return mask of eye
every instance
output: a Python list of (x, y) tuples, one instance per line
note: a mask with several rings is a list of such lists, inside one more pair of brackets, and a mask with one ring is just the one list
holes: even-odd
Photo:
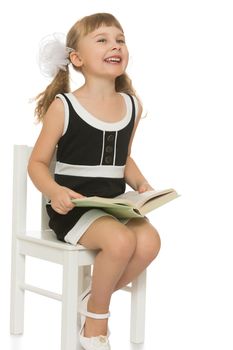
[(99, 42), (103, 43), (107, 41), (105, 38), (101, 38), (96, 41)]
[(124, 44), (125, 44), (125, 40), (123, 39), (119, 39), (118, 38), (117, 43)]

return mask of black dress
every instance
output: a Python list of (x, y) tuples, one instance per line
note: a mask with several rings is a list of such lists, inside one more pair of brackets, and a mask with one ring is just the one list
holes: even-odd
[[(125, 186), (124, 171), (127, 158), (129, 144), (135, 121), (137, 105), (136, 98), (127, 94), (120, 93), (125, 101), (127, 112), (123, 119), (117, 122), (111, 123), (102, 121), (91, 114), (81, 105), (75, 95), (71, 93), (56, 95), (63, 101), (65, 110), (64, 121), (64, 129), (63, 134), (58, 143), (56, 164), (54, 177), (56, 182), (86, 196), (91, 196), (114, 197), (125, 192)], [(46, 206), (48, 214), (50, 218), (49, 224), (50, 228), (54, 230), (58, 239), (73, 244), (77, 244), (80, 238), (93, 221), (102, 216), (110, 215), (100, 209), (90, 208), (81, 208), (75, 207), (65, 215), (62, 215), (53, 210), (49, 202)]]

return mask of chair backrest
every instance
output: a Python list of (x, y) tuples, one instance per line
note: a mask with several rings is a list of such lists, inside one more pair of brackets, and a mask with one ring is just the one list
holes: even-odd
[(13, 164), (13, 197), (12, 218), (13, 222), (12, 223), (13, 234), (24, 233), (26, 229), (26, 221), (27, 199), (27, 168), (28, 162), (32, 149), (32, 148), (25, 145), (14, 145)]
[[(13, 197), (12, 218), (13, 222), (12, 223), (13, 234), (21, 233), (25, 233), (26, 229), (27, 211), (27, 199), (28, 171), (27, 173), (28, 162), (33, 148), (29, 146), (25, 145), (14, 145), (13, 164)], [(46, 199), (42, 194), (41, 199), (41, 229), (48, 229), (48, 216), (45, 207)], [(56, 155), (55, 154), (51, 163), (50, 170), (53, 174), (55, 165), (55, 159)]]

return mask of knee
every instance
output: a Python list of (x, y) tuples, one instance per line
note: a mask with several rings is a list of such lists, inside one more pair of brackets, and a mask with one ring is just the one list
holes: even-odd
[(114, 259), (122, 261), (128, 261), (134, 253), (134, 252), (136, 248), (136, 238), (134, 234), (131, 230), (126, 227), (122, 226), (121, 229), (117, 230), (111, 234), (112, 239), (109, 243), (105, 248), (108, 253), (110, 254), (112, 259)]
[(139, 236), (137, 244), (137, 247), (135, 251), (135, 256), (141, 261), (148, 264), (154, 260), (157, 256), (159, 252), (161, 246), (161, 242), (160, 237), (157, 230), (155, 228), (151, 227), (148, 231), (144, 232), (141, 234)]

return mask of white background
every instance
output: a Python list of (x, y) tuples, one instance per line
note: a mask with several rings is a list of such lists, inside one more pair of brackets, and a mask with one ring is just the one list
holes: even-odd
[[(93, 0), (79, 1), (67, 0), (9, 1), (0, 9), (1, 57), (0, 71), (1, 81), (1, 136), (0, 140), (1, 168), (1, 203), (0, 266), (1, 289), (0, 308), (1, 327), (0, 348), (16, 350), (41, 349), (59, 349), (60, 331), (60, 304), (56, 302), (27, 292), (24, 336), (14, 337), (9, 335), (9, 296), (10, 274), (11, 220), (12, 144), (33, 144), (41, 127), (33, 123), (33, 105), (27, 101), (45, 88), (49, 81), (40, 74), (36, 60), (38, 45), (41, 38), (54, 32), (67, 32), (73, 23), (82, 16), (97, 12), (111, 12), (118, 18), (124, 27), (130, 52), (129, 73), (148, 113), (147, 117), (141, 121), (134, 143), (133, 156), (152, 184), (157, 188), (174, 187), (181, 194), (180, 198), (155, 211), (149, 217), (159, 231), (162, 239), (162, 247), (159, 257), (148, 269), (146, 340), (144, 346), (134, 346), (129, 344), (129, 298), (125, 292), (119, 292), (112, 297), (110, 326), (112, 334), (112, 349), (201, 350), (214, 349), (233, 350), (232, 253), (233, 235), (232, 212), (232, 154), (233, 146), (232, 135), (233, 51), (232, 47), (233, 19), (232, 1), (209, 0), (109, 1)], [(40, 265), (31, 260), (31, 268), (27, 270), (28, 278), (55, 289), (60, 287), (60, 269), (56, 266), (49, 267), (47, 263)], [(37, 215), (35, 209), (31, 217)]]

